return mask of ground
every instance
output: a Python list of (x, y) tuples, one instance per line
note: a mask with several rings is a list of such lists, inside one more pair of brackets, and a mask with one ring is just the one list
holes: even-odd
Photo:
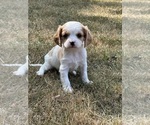
[(122, 5), (120, 0), (56, 0), (41, 0), (29, 0), (29, 56), (31, 63), (44, 63), (44, 56), (55, 44), (53, 40), (53, 36), (58, 26), (63, 24), (68, 21), (73, 20), (78, 21), (88, 26), (91, 31), (93, 36), (93, 40), (92, 44), (87, 47), (88, 57), (88, 71), (89, 79), (95, 82), (91, 85), (85, 85), (81, 82), (80, 73), (81, 72), (77, 72), (77, 76), (70, 74), (69, 75), (70, 80), (72, 84), (74, 91), (72, 94), (68, 94), (63, 91), (59, 76), (59, 72), (56, 69), (48, 71), (43, 77), (36, 76), (36, 72), (40, 67), (30, 67), (29, 74), (29, 124), (36, 125), (121, 125), (121, 114), (122, 108), (121, 104), (122, 98), (122, 81), (121, 72), (122, 46), (121, 42), (122, 24), (121, 16), (122, 12)]

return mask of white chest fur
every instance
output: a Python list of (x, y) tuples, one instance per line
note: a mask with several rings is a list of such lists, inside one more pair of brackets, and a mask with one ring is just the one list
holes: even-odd
[(69, 49), (71, 50), (67, 49), (69, 50), (64, 50), (64, 55), (62, 59), (60, 61), (61, 65), (60, 70), (65, 70), (67, 69), (71, 71), (76, 70), (79, 66), (84, 65), (84, 64), (86, 61), (87, 56), (86, 51), (86, 49), (84, 48), (80, 48), (76, 49), (76, 48), (74, 49)]

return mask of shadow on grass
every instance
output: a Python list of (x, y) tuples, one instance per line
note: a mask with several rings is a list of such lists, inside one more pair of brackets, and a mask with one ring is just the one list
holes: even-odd
[[(87, 25), (93, 29), (91, 30), (93, 30), (97, 31), (102, 30), (97, 27), (93, 27), (92, 28), (91, 23), (97, 23), (97, 25), (100, 25), (104, 23), (108, 23), (108, 25), (115, 25), (117, 29), (118, 28), (121, 29), (121, 23), (116, 19), (114, 19), (110, 17), (103, 17), (91, 16), (87, 16), (80, 14), (79, 15), (80, 10), (88, 9), (89, 8), (93, 6), (91, 5), (101, 6), (99, 7), (115, 8), (122, 5), (121, 4), (120, 2), (101, 2), (95, 1), (91, 2), (91, 0), (84, 0), (86, 1), (80, 0), (75, 1), (65, 0), (57, 1), (49, 0), (51, 1), (47, 1), (39, 2), (39, 3), (35, 1), (29, 1), (29, 20), (32, 22), (28, 25), (32, 27), (33, 27), (32, 21), (33, 23), (38, 17), (39, 19), (44, 21), (46, 17), (47, 18), (49, 19), (49, 24), (42, 24), (46, 26), (42, 28), (47, 28), (49, 27), (50, 29), (55, 31), (57, 29), (58, 25), (61, 25), (68, 21), (75, 20), (81, 22), (86, 25)], [(112, 14), (121, 14), (121, 10), (118, 11), (120, 12), (114, 12), (114, 10), (113, 10)], [(50, 25), (51, 23), (51, 27)]]

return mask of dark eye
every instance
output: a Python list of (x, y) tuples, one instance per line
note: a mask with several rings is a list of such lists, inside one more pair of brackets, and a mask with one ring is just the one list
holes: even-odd
[(81, 38), (82, 36), (81, 32), (80, 34), (79, 32), (77, 35), (78, 38)]
[(61, 36), (66, 39), (66, 38), (70, 35), (66, 33)]

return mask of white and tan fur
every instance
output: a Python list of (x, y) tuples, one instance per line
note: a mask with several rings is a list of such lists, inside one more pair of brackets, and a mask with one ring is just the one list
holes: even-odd
[(82, 80), (85, 83), (90, 84), (93, 82), (88, 79), (87, 70), (87, 57), (86, 46), (90, 44), (92, 40), (92, 37), (90, 31), (87, 26), (85, 26), (78, 22), (74, 21), (71, 21), (66, 23), (62, 26), (59, 26), (54, 37), (54, 41), (58, 44), (50, 50), (45, 56), (45, 61), (43, 65), (42, 65), (37, 73), (37, 75), (41, 75), (40, 76), (44, 75), (44, 72), (54, 67), (54, 68), (58, 69), (60, 73), (60, 77), (63, 87), (64, 91), (69, 92), (71, 93), (73, 90), (70, 83), (68, 76), (68, 72), (72, 71), (75, 75), (76, 72), (75, 71), (79, 66), (80, 68)]

